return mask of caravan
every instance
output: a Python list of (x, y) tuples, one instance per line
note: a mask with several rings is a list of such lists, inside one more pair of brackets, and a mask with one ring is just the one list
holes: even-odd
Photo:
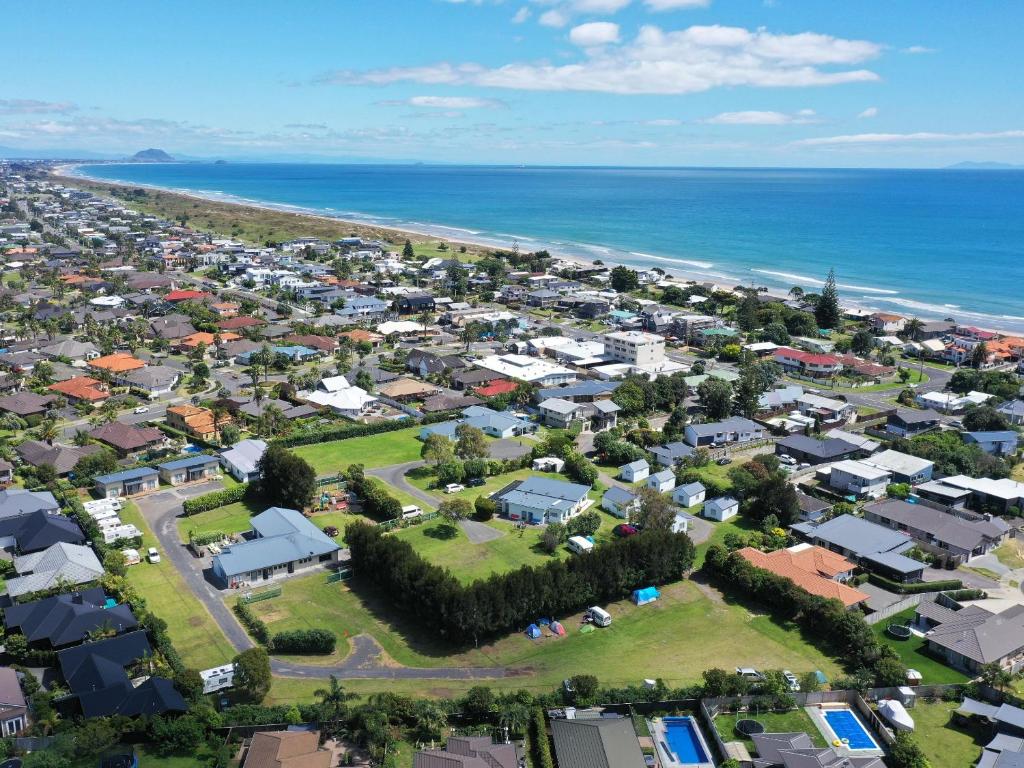
[(567, 545), (569, 550), (576, 554), (583, 554), (591, 552), (594, 548), (594, 542), (589, 538), (581, 536), (573, 536), (568, 539)]
[(588, 609), (585, 615), (586, 620), (599, 627), (609, 627), (613, 619), (608, 612), (602, 608), (594, 606)]

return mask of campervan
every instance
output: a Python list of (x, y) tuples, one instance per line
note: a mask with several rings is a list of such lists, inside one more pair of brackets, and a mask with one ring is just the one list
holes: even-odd
[(586, 617), (593, 625), (601, 627), (606, 627), (610, 625), (612, 621), (611, 615), (605, 610), (597, 606), (593, 606), (588, 609), (586, 613)]
[(576, 554), (583, 554), (591, 552), (594, 548), (594, 542), (587, 538), (582, 536), (573, 536), (568, 539), (567, 545), (569, 550)]
[(415, 505), (407, 505), (402, 507), (402, 515), (403, 519), (410, 519), (420, 517), (423, 513), (420, 507)]

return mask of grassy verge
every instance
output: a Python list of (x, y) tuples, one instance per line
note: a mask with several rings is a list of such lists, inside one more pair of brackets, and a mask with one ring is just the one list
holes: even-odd
[[(150, 610), (168, 623), (168, 630), (175, 647), (187, 666), (202, 669), (226, 663), (234, 657), (235, 651), (206, 609), (189, 588), (168, 557), (163, 557), (160, 563), (152, 564), (145, 561), (128, 569), (127, 579), (145, 600)], [(143, 551), (150, 546), (159, 548), (156, 538), (134, 503), (128, 501), (120, 514), (122, 521), (136, 525), (143, 533)]]
[(888, 623), (902, 624), (913, 620), (915, 611), (911, 608), (876, 624), (872, 628), (879, 641), (893, 649), (907, 668), (915, 669), (921, 673), (924, 684), (967, 683), (967, 676), (945, 664), (928, 653), (925, 648), (926, 644), (922, 638), (912, 637), (906, 640), (897, 640), (886, 633), (885, 628)]
[(294, 447), (292, 451), (310, 463), (319, 476), (334, 475), (355, 463), (363, 464), (368, 469), (419, 460), (422, 443), (417, 438), (421, 428), (413, 427), (407, 429), (348, 439)]

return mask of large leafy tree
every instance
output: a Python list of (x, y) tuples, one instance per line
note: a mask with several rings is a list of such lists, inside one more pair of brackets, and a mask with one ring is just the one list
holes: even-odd
[(258, 463), (261, 476), (260, 487), (265, 498), (272, 503), (289, 508), (303, 509), (311, 504), (316, 491), (316, 474), (311, 465), (300, 457), (293, 454), (284, 447), (271, 443)]
[(732, 408), (732, 399), (733, 395), (732, 386), (726, 381), (713, 377), (709, 377), (698, 386), (697, 391), (702, 405), (708, 418), (714, 420), (723, 419), (730, 415)]

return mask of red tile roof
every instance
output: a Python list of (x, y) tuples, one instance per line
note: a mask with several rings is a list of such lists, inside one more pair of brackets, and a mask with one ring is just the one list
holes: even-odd
[(485, 397), (491, 397), (512, 392), (516, 390), (518, 383), (511, 380), (499, 380), (485, 386), (475, 388), (476, 394)]

